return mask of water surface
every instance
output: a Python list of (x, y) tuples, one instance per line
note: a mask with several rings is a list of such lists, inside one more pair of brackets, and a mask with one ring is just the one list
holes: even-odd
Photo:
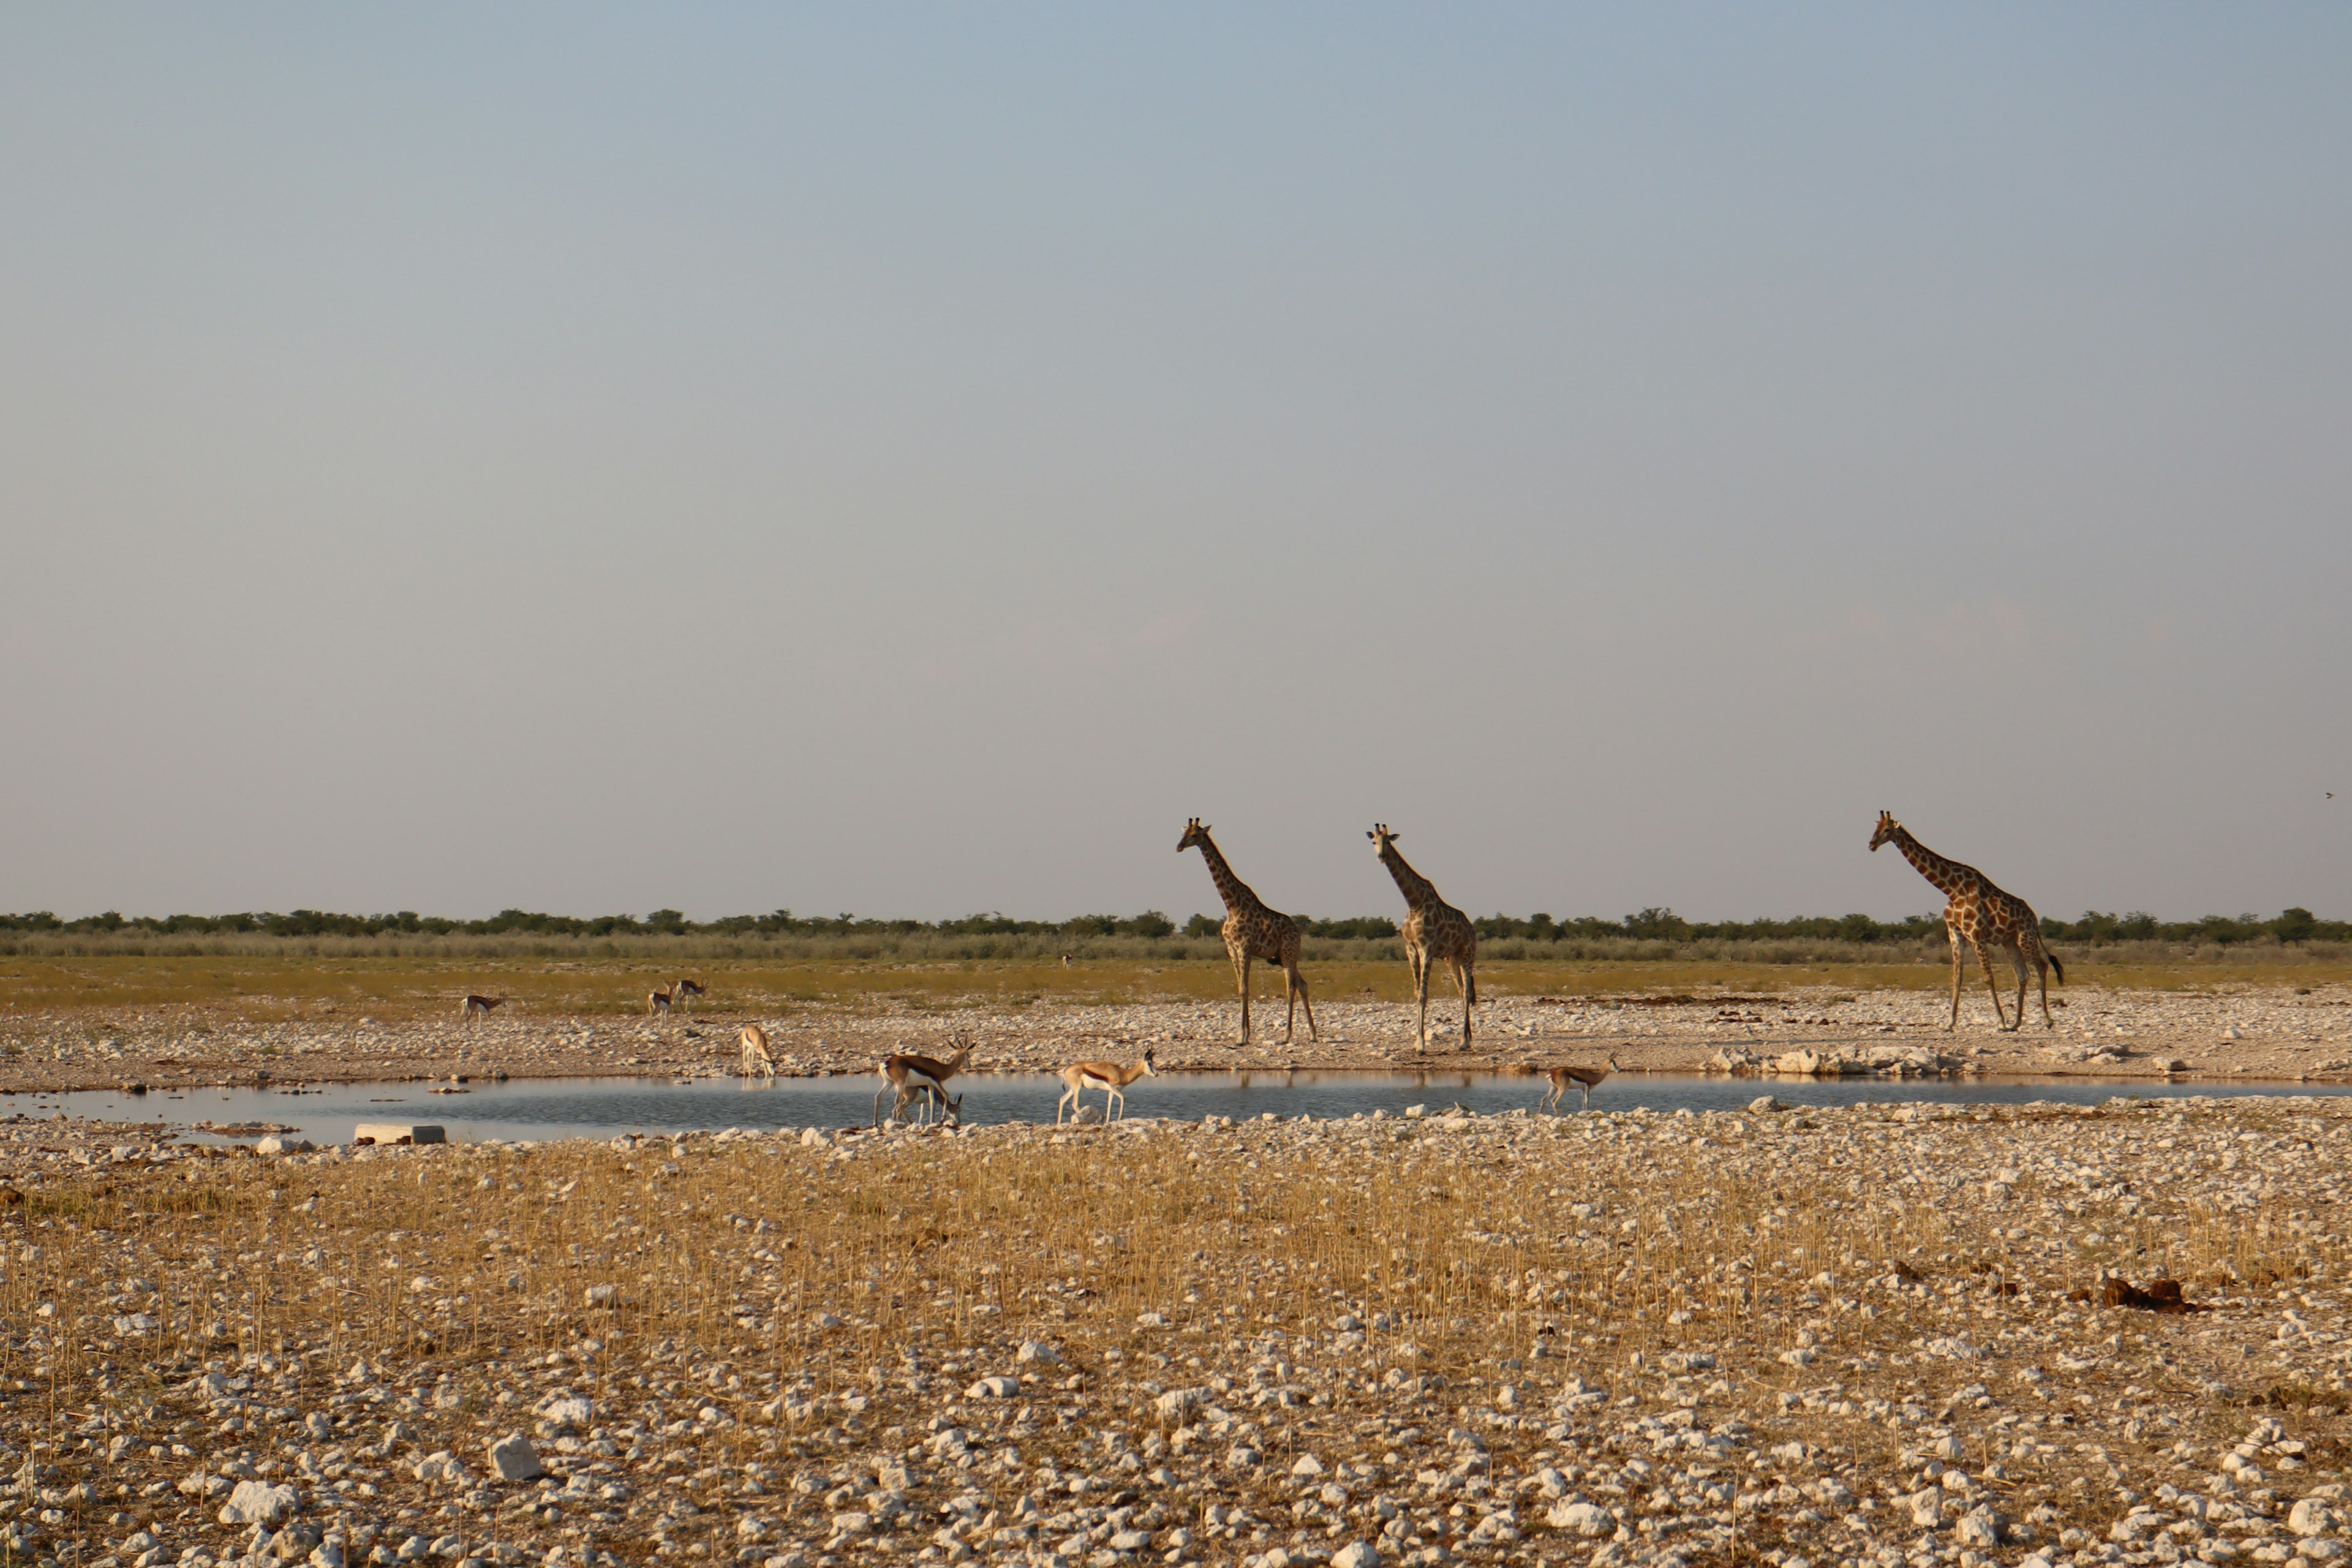
[[(0, 1096), (0, 1115), (68, 1113), (119, 1121), (286, 1127), (316, 1142), (348, 1142), (360, 1121), (440, 1124), (454, 1141), (530, 1140), (703, 1130), (866, 1126), (871, 1122), (878, 1076), (863, 1075), (760, 1082), (598, 1078), (475, 1083), (454, 1094), (437, 1094), (428, 1083), (333, 1085), (316, 1089), (273, 1087), (194, 1088), (135, 1096), (114, 1090)], [(2148, 1079), (1791, 1079), (1628, 1074), (1612, 1077), (1591, 1098), (1592, 1110), (1729, 1110), (1767, 1093), (1791, 1106), (1843, 1106), (1863, 1103), (2099, 1103), (2113, 1098), (2343, 1094), (2352, 1086), (2167, 1081)], [(1460, 1071), (1390, 1072), (1305, 1070), (1163, 1074), (1139, 1080), (1127, 1091), (1127, 1114), (1197, 1120), (1205, 1115), (1344, 1117), (1377, 1109), (1398, 1116), (1417, 1104), (1433, 1114), (1457, 1104), (1484, 1115), (1536, 1106), (1548, 1086), (1545, 1078)], [(956, 1079), (967, 1124), (1053, 1121), (1063, 1086), (1049, 1075), (987, 1075)], [(1084, 1100), (1099, 1116), (1104, 1096), (1090, 1090)], [(1572, 1086), (1562, 1109), (1576, 1114), (1580, 1100)]]

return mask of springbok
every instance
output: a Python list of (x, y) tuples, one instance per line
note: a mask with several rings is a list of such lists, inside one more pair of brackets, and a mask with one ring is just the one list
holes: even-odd
[(1080, 1098), (1082, 1089), (1097, 1089), (1106, 1092), (1106, 1122), (1112, 1119), (1114, 1103), (1118, 1115), (1123, 1116), (1125, 1088), (1141, 1077), (1156, 1075), (1154, 1050), (1148, 1047), (1141, 1061), (1130, 1067), (1104, 1061), (1082, 1061), (1064, 1068), (1057, 1076), (1066, 1088), (1056, 1107), (1056, 1126), (1061, 1123), (1064, 1106), (1071, 1107), (1074, 1121), (1082, 1108)]
[(487, 1016), (490, 1011), (503, 1005), (504, 998), (473, 994), (467, 994), (461, 1005), (461, 1017), (467, 1020), (475, 1020)]
[(964, 1044), (946, 1061), (900, 1052), (883, 1059), (878, 1069), (887, 1081), (883, 1089), (877, 1092), (875, 1102), (874, 1125), (881, 1125), (880, 1101), (883, 1094), (896, 1093), (897, 1099), (891, 1114), (894, 1120), (911, 1095), (924, 1091), (908, 1087), (913, 1079), (928, 1082), (944, 1101), (944, 1083), (965, 1067), (971, 1054), (972, 1047)]
[(895, 1122), (899, 1120), (909, 1102), (918, 1100), (926, 1101), (926, 1121), (935, 1113), (950, 1126), (961, 1126), (961, 1095), (950, 1098), (940, 1085), (928, 1078), (910, 1076), (905, 1083), (898, 1088), (889, 1120)]
[(673, 1003), (672, 994), (667, 988), (656, 988), (648, 994), (648, 1017), (660, 1014), (666, 1015), (670, 1012)]
[(1582, 1092), (1582, 1108), (1589, 1108), (1590, 1092), (1598, 1087), (1613, 1072), (1624, 1070), (1614, 1061), (1612, 1051), (1603, 1066), (1596, 1068), (1564, 1065), (1549, 1069), (1549, 1089), (1539, 1103), (1539, 1109), (1556, 1108), (1567, 1087), (1573, 1082)]
[(693, 999), (706, 994), (706, 988), (692, 979), (682, 977), (676, 981), (671, 988), (674, 1002), (690, 1011)]
[(756, 1074), (771, 1079), (775, 1077), (775, 1070), (767, 1049), (768, 1039), (764, 1030), (757, 1023), (744, 1026), (740, 1035), (740, 1076), (749, 1079)]

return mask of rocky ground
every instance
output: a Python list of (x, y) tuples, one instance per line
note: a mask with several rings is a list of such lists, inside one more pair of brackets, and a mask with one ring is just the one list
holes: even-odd
[(740, 1026), (756, 1021), (768, 1030), (780, 1072), (805, 1074), (864, 1072), (894, 1049), (946, 1056), (961, 1042), (974, 1047), (973, 1071), (1043, 1071), (1083, 1057), (1156, 1052), (1162, 1070), (1276, 1066), (1383, 1068), (1435, 1059), (1448, 1066), (1495, 1067), (1617, 1058), (1637, 1070), (1697, 1070), (1709, 1060), (1876, 1058), (1881, 1065), (1941, 1057), (1941, 1070), (1997, 1074), (2164, 1074), (2325, 1079), (2352, 1079), (2352, 985), (2199, 992), (2074, 988), (2054, 1002), (2055, 1030), (2042, 1029), (2037, 1005), (2025, 1031), (2000, 1033), (1981, 992), (1966, 997), (1958, 1031), (1944, 1033), (1948, 994), (1904, 991), (1499, 998), (1477, 1008), (1472, 1052), (1459, 1050), (1459, 1005), (1425, 1055), (1416, 1048), (1412, 1012), (1397, 1005), (1327, 997), (1317, 1009), (1323, 1039), (1280, 1044), (1281, 1008), (1255, 1008), (1255, 1044), (1239, 1046), (1237, 1007), (1197, 1003), (940, 1006), (884, 1004), (852, 1011), (804, 1006), (779, 1016), (731, 1009), (722, 995), (689, 1018), (621, 1021), (500, 1012), (485, 1023), (323, 1016), (278, 1023), (241, 1023), (197, 1008), (109, 1014), (14, 1014), (0, 1022), (0, 1091), (249, 1081), (257, 1074), (289, 1081), (430, 1078), (502, 1071), (517, 1077), (719, 1071), (735, 1066)]
[(765, 1137), (257, 1154), (117, 1141), (91, 1170), (5, 1143), (6, 1269), (0, 1277), (0, 1547), (20, 1561), (77, 1564), (604, 1564), (660, 1558), (804, 1568), (891, 1563), (1377, 1564), (1763, 1562), (1780, 1567), (2330, 1562), (2345, 1554), (2349, 1104), (2324, 1098), (1787, 1112), (1760, 1099), (1748, 1112), (1227, 1122)]

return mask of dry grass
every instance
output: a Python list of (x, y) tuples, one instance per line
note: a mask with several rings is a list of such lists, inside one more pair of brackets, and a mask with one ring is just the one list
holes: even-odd
[[(121, 1169), (37, 1187), (11, 1226), (12, 1266), (0, 1275), (0, 1373), (12, 1428), (162, 1521), (178, 1498), (141, 1502), (149, 1441), (346, 1455), (396, 1412), (408, 1436), (383, 1447), (473, 1454), (559, 1384), (594, 1398), (606, 1457), (649, 1488), (694, 1476), (705, 1511), (674, 1536), (732, 1553), (734, 1516), (778, 1509), (783, 1480), (865, 1454), (922, 1459), (925, 1430), (952, 1420), (1002, 1447), (982, 1469), (940, 1474), (940, 1492), (978, 1483), (997, 1500), (1130, 1451), (1178, 1468), (1154, 1511), (1174, 1524), (1228, 1497), (1281, 1528), (1291, 1509), (1290, 1455), (1353, 1458), (1402, 1495), (1423, 1447), (1459, 1422), (1486, 1432), (1496, 1482), (1618, 1446), (1603, 1426), (1695, 1406), (1700, 1430), (1758, 1429), (1756, 1472), (1775, 1433), (1832, 1453), (1857, 1489), (1906, 1478), (1933, 1434), (1953, 1434), (1979, 1463), (2018, 1437), (2069, 1436), (2005, 1484), (2013, 1514), (2036, 1502), (2103, 1530), (2111, 1468), (2143, 1489), (2180, 1459), (2169, 1445), (2232, 1442), (2248, 1419), (2207, 1385), (2224, 1338), (2261, 1333), (2266, 1300), (2343, 1275), (2347, 1238), (2307, 1224), (2291, 1186), (2250, 1211), (2194, 1183), (2176, 1205), (2048, 1190), (2033, 1160), (2089, 1146), (2143, 1183), (2172, 1136), (2223, 1159), (2241, 1139), (2330, 1142), (2342, 1131), (2305, 1107), (1986, 1114), (1906, 1129), (1875, 1112), (1825, 1119), (1615, 1116), (1473, 1123), (1465, 1133), (1396, 1121), (898, 1139), (846, 1151), (755, 1141), (421, 1152), (338, 1165), (230, 1158)], [(456, 1530), (546, 1544), (557, 1535), (495, 1496), (455, 1497), (339, 1457), (386, 1494), (344, 1509), (347, 1523), (413, 1505)], [(2235, 1299), (2221, 1319), (2179, 1321), (2068, 1308), (2059, 1298), (2110, 1266)], [(1236, 1475), (1172, 1441), (1150, 1403), (1160, 1388), (1206, 1384), (1209, 1403), (1234, 1406), (1214, 1441), (1264, 1448), (1264, 1469)], [(2315, 1457), (2337, 1450), (2344, 1375), (2320, 1365), (2262, 1373)], [(232, 1426), (190, 1411), (184, 1379), (208, 1364), (257, 1378), (252, 1407)], [(1011, 1347), (1034, 1339), (1059, 1347), (1061, 1363), (1030, 1369), (1018, 1401), (969, 1401), (972, 1378), (1016, 1372)], [(2012, 1159), (2029, 1165), (2012, 1205), (1946, 1184)], [(1619, 1403), (1550, 1427), (1573, 1376), (1592, 1377)], [(362, 1357), (402, 1401), (371, 1410), (334, 1375)], [(1936, 1361), (1922, 1340), (1958, 1333), (2000, 1349), (2000, 1361)], [(1746, 1525), (1752, 1546), (1811, 1528), (1765, 1514)], [(596, 1531), (604, 1546), (646, 1542), (635, 1514)], [(145, 1337), (120, 1339), (109, 1325), (135, 1308), (156, 1321)], [(707, 1403), (731, 1419), (681, 1432), (667, 1423)], [(308, 1411), (332, 1412), (332, 1436), (313, 1441), (292, 1426)], [(783, 1538), (817, 1539), (823, 1514), (786, 1515)], [(95, 1464), (108, 1431), (132, 1435), (126, 1461)], [(1331, 1331), (1349, 1315), (1372, 1330), (1352, 1351)], [(2029, 1360), (2049, 1375), (2036, 1391), (2011, 1377)], [(724, 1491), (748, 1475), (769, 1483), (758, 1496)], [(2006, 1415), (1972, 1407), (1989, 1382)]]
[[(777, 1015), (803, 1007), (865, 1009), (891, 1005), (940, 1007), (1230, 999), (1232, 967), (1213, 944), (1172, 945), (1165, 956), (1078, 957), (1067, 968), (1055, 960), (719, 957), (699, 961), (588, 954), (557, 957), (432, 952), (308, 952), (292, 942), (245, 952), (198, 954), (32, 952), (0, 957), (0, 1015), (197, 1006), (227, 1020), (273, 1021), (337, 1012), (397, 1020), (445, 1013), (468, 990), (513, 996), (539, 1015), (641, 1015), (648, 989), (685, 972), (709, 982), (729, 1007)], [(1920, 963), (1847, 958), (1769, 963), (1736, 958), (1488, 958), (1478, 969), (1482, 994), (1597, 995), (1778, 992), (1801, 987), (1937, 990), (1949, 983), (1948, 963), (1935, 952)], [(2209, 962), (2111, 949), (2070, 958), (2069, 976), (2077, 986), (2177, 991), (2232, 990), (2271, 984), (2319, 985), (2352, 978), (2352, 963), (2294, 963), (2276, 952)], [(1403, 1002), (1411, 992), (1402, 959), (1339, 954), (1309, 959), (1308, 976), (1315, 996)], [(1280, 998), (1282, 977), (1260, 964), (1253, 971), (1260, 996)]]

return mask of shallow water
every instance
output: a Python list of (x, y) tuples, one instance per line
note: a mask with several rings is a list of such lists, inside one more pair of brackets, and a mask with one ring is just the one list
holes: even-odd
[[(0, 1096), (0, 1115), (67, 1113), (112, 1121), (288, 1127), (316, 1142), (346, 1142), (362, 1121), (442, 1125), (452, 1141), (528, 1140), (701, 1130), (865, 1126), (871, 1122), (877, 1076), (866, 1075), (747, 1083), (728, 1079), (677, 1082), (634, 1078), (542, 1079), (469, 1084), (455, 1094), (436, 1094), (424, 1082), (326, 1086), (321, 1089), (196, 1088), (134, 1096), (114, 1091)], [(1397, 1115), (1418, 1104), (1434, 1115), (1457, 1103), (1483, 1115), (1535, 1106), (1548, 1087), (1545, 1078), (1466, 1072), (1261, 1071), (1164, 1074), (1139, 1080), (1127, 1091), (1127, 1114), (1196, 1120), (1205, 1115), (1344, 1117), (1378, 1109)], [(1729, 1110), (1767, 1093), (1791, 1106), (1843, 1106), (1862, 1103), (2098, 1103), (2113, 1098), (2343, 1094), (2352, 1089), (2341, 1085), (2174, 1083), (2146, 1079), (1821, 1080), (1630, 1074), (1612, 1077), (1591, 1099), (1593, 1110)], [(956, 1079), (967, 1124), (1053, 1121), (1063, 1086), (1048, 1075), (981, 1075)], [(1089, 1090), (1085, 1101), (1099, 1116), (1104, 1096)], [(1575, 1114), (1580, 1100), (1571, 1085), (1563, 1111)]]

